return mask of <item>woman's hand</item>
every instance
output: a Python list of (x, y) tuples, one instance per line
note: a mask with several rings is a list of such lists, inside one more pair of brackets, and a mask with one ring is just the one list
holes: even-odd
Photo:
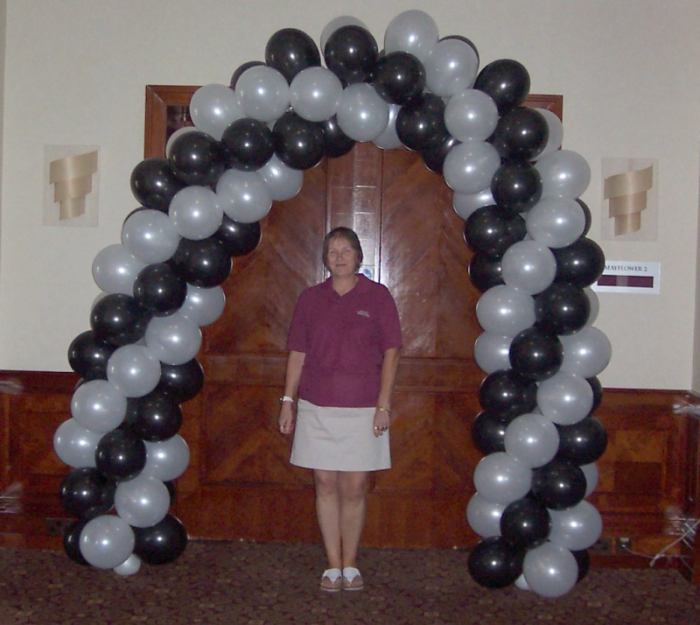
[(293, 404), (290, 402), (283, 402), (281, 406), (278, 422), (280, 432), (284, 435), (288, 435), (292, 433), (294, 429), (294, 415)]
[(376, 408), (373, 423), (373, 432), (376, 438), (384, 434), (384, 432), (388, 431), (390, 424), (390, 414), (388, 410)]

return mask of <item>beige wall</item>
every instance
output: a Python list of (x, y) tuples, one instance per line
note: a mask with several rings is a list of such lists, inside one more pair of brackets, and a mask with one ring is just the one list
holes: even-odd
[[(652, 243), (602, 243), (609, 259), (658, 260), (662, 263), (662, 292), (659, 297), (601, 295), (602, 310), (598, 324), (611, 338), (615, 350), (613, 362), (602, 376), (606, 386), (688, 388), (694, 383), (693, 352), (696, 270), (700, 108), (700, 81), (698, 77), (700, 5), (697, 1), (593, 0), (471, 0), (467, 2), (425, 0), (341, 3), (337, 0), (236, 0), (8, 0), (3, 114), (0, 288), (0, 369), (67, 370), (65, 350), (72, 337), (88, 327), (88, 310), (97, 290), (89, 274), (92, 257), (103, 247), (118, 240), (121, 221), (136, 204), (129, 191), (129, 174), (142, 155), (144, 84), (226, 83), (239, 63), (262, 57), (269, 34), (282, 27), (300, 27), (317, 39), (324, 25), (335, 16), (351, 12), (364, 21), (380, 42), (389, 19), (406, 8), (423, 8), (434, 17), (442, 34), (465, 34), (478, 45), (483, 63), (506, 56), (521, 60), (531, 72), (533, 92), (564, 94), (565, 146), (584, 154), (593, 169), (593, 181), (584, 198), (594, 212), (593, 238), (600, 239), (602, 210), (600, 165), (602, 157), (649, 157), (659, 159), (659, 237)], [(42, 159), (44, 144), (85, 144), (102, 146), (99, 227), (70, 229), (41, 227)]]

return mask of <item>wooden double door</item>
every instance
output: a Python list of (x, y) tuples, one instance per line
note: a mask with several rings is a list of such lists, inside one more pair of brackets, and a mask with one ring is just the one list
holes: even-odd
[(303, 289), (324, 279), (320, 245), (327, 230), (340, 224), (354, 228), (360, 237), (365, 255), (364, 270), (391, 290), (400, 312), (404, 344), (393, 404), (396, 417), (391, 430), (393, 468), (373, 475), (368, 504), (368, 517), (363, 543), (376, 546), (411, 547), (466, 545), (474, 541), (464, 518), (465, 506), (473, 489), (471, 475), (480, 455), (471, 442), (470, 425), (478, 409), (477, 391), (482, 375), (472, 360), (473, 343), (480, 331), (475, 317), (476, 291), (468, 279), (469, 252), (463, 240), (463, 221), (452, 211), (451, 193), (440, 176), (427, 170), (418, 156), (406, 151), (384, 152), (370, 144), (358, 144), (351, 153), (305, 172), (303, 191), (293, 200), (276, 204), (264, 222), (261, 245), (250, 255), (234, 262), (233, 272), (224, 286), (228, 300), (224, 316), (206, 331), (201, 359), (207, 379), (201, 395), (185, 406), (186, 420), (183, 433), (190, 445), (192, 458), (189, 470), (178, 482), (177, 511), (192, 536), (222, 539), (246, 538), (260, 540), (317, 541), (311, 473), (289, 465), (289, 440), (280, 434), (276, 423), (284, 380), (286, 334), (297, 297)]

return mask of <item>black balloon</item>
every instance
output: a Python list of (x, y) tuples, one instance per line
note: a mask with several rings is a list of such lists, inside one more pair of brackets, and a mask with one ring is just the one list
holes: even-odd
[(225, 150), (225, 157), (227, 165), (236, 169), (247, 171), (257, 170), (265, 164), (274, 153), (274, 145), (272, 133), (266, 124), (258, 120), (250, 118), (243, 118), (233, 122), (223, 133), (222, 140)]
[(557, 270), (555, 280), (562, 282), (569, 282), (582, 288), (590, 285), (597, 281), (605, 268), (605, 259), (603, 251), (597, 243), (585, 237), (581, 237), (571, 245), (561, 248), (552, 249), (557, 263)]
[(63, 547), (68, 557), (73, 561), (82, 565), (89, 566), (89, 563), (85, 559), (80, 551), (80, 535), (88, 520), (87, 519), (74, 522), (63, 531)]
[(339, 157), (351, 151), (356, 142), (343, 133), (337, 122), (337, 116), (333, 117), (319, 124), (323, 131), (324, 135), (324, 152), (326, 156), (334, 158)]
[(156, 315), (168, 315), (178, 310), (185, 300), (187, 293), (187, 284), (174, 270), (169, 263), (157, 263), (147, 266), (139, 272), (133, 286), (134, 297), (139, 304)]
[(108, 477), (119, 480), (127, 480), (133, 478), (144, 468), (146, 461), (146, 448), (144, 442), (137, 436), (127, 429), (116, 429), (104, 435), (98, 443), (95, 455), (97, 469)]
[(406, 104), (421, 95), (425, 86), (425, 71), (421, 62), (414, 56), (406, 52), (393, 52), (378, 59), (373, 73), (374, 87), (382, 98), (391, 103), (402, 105)]
[(222, 224), (217, 232), (213, 235), (224, 247), (231, 256), (241, 256), (246, 255), (253, 251), (259, 245), (261, 238), (261, 228), (259, 222), (245, 223), (240, 223), (235, 221), (224, 215)]
[(197, 185), (206, 186), (215, 184), (225, 169), (221, 144), (206, 133), (198, 131), (190, 131), (175, 138), (170, 147), (169, 154), (169, 162), (176, 177), (188, 185)]
[(485, 455), (492, 453), (505, 451), (504, 439), (507, 426), (513, 420), (510, 418), (505, 418), (485, 411), (478, 414), (473, 423), (471, 430), (472, 438), (477, 448)]
[(232, 75), (230, 82), (230, 86), (233, 90), (236, 88), (238, 80), (245, 71), (253, 67), (265, 65), (262, 61), (249, 61), (244, 63), (237, 68)]
[(557, 457), (569, 460), (579, 465), (585, 465), (596, 461), (602, 456), (607, 446), (607, 433), (600, 421), (594, 417), (590, 416), (572, 425), (565, 426), (557, 425), (560, 441)]
[(492, 142), (503, 159), (532, 160), (543, 150), (547, 143), (549, 132), (546, 120), (542, 114), (534, 109), (526, 107), (515, 107), (501, 117), (494, 132)]
[(575, 557), (578, 567), (578, 573), (577, 582), (580, 582), (587, 574), (589, 570), (590, 566), (590, 556), (588, 550), (577, 550), (570, 553)]
[(532, 492), (536, 499), (548, 508), (559, 510), (571, 507), (580, 502), (584, 497), (587, 484), (584, 473), (577, 464), (565, 459), (556, 458), (547, 464), (533, 470), (532, 485)]
[(181, 239), (177, 249), (170, 261), (177, 274), (187, 282), (199, 287), (207, 288), (219, 285), (227, 278), (231, 270), (232, 264), (231, 257), (222, 243), (214, 237), (210, 237), (200, 240)]
[(406, 147), (413, 150), (419, 151), (437, 147), (445, 140), (448, 134), (444, 121), (445, 102), (440, 97), (431, 93), (426, 93), (399, 109), (396, 121), (396, 131), (399, 138)]
[(490, 537), (479, 543), (470, 553), (468, 561), (468, 569), (473, 579), (479, 584), (488, 588), (503, 588), (513, 583), (522, 573), (522, 564), (524, 556), (524, 551), (515, 548), (500, 537)]
[(505, 162), (496, 172), (491, 181), (491, 191), (496, 205), (501, 209), (512, 215), (526, 211), (533, 207), (539, 200), (542, 194), (542, 182), (538, 170), (527, 162)]
[(186, 186), (181, 180), (177, 178), (166, 158), (149, 158), (138, 164), (132, 172), (130, 181), (132, 193), (139, 203), (146, 207), (167, 212), (170, 202), (176, 193)]
[(467, 243), (473, 250), (494, 257), (501, 257), (510, 246), (524, 238), (526, 234), (526, 225), (524, 219), (519, 215), (511, 216), (494, 205), (480, 208), (473, 212), (468, 218), (465, 224), (464, 236)]
[(566, 335), (576, 332), (584, 327), (589, 317), (590, 311), (590, 301), (583, 289), (567, 282), (556, 282), (535, 297), (535, 309), (537, 325), (543, 329), (559, 335)]
[(327, 67), (345, 84), (349, 84), (368, 81), (372, 75), (378, 56), (378, 47), (375, 39), (366, 29), (355, 25), (349, 25), (336, 29), (327, 40), (323, 53)]
[(121, 346), (138, 341), (145, 333), (146, 328), (151, 318), (151, 313), (144, 308), (131, 296), (124, 294), (110, 294), (103, 297), (93, 306), (90, 317), (90, 324), (96, 340), (106, 342), (116, 346)]
[(116, 484), (113, 480), (109, 479), (97, 470), (93, 468), (84, 467), (73, 469), (63, 480), (60, 487), (60, 495), (62, 504), (67, 511), (80, 518), (89, 519), (105, 513), (111, 509), (114, 503), (114, 495)]
[(165, 392), (172, 396), (176, 403), (181, 403), (189, 400), (195, 397), (200, 391), (203, 385), (204, 379), (204, 375), (202, 367), (196, 359), (193, 359), (182, 365), (172, 365), (165, 363), (161, 363), (161, 376), (156, 390)]
[(304, 119), (295, 113), (290, 111), (282, 115), (275, 123), (272, 132), (276, 155), (291, 168), (303, 170), (315, 166), (324, 156), (326, 144), (322, 127), (318, 124)]
[(601, 384), (598, 378), (594, 376), (595, 377), (590, 378), (586, 378), (593, 391), (593, 404), (591, 410), (592, 414), (600, 405), (602, 401), (603, 393), (603, 389)]
[(505, 509), (501, 517), (500, 523), (501, 535), (509, 543), (516, 547), (523, 548), (530, 548), (536, 546), (546, 540), (551, 528), (551, 520), (546, 508), (539, 502), (531, 498), (525, 497), (509, 504)]
[(468, 271), (472, 282), (479, 291), (484, 292), (494, 286), (504, 284), (502, 277), (502, 263), (500, 257), (493, 257), (483, 253), (475, 253), (470, 262)]
[(460, 143), (457, 139), (449, 135), (447, 135), (440, 144), (435, 147), (427, 149), (421, 151), (421, 155), (427, 167), (432, 171), (439, 174), (443, 173), (443, 167), (445, 159), (448, 153), (452, 148)]
[(537, 386), (535, 382), (524, 378), (511, 370), (501, 370), (489, 374), (482, 382), (479, 391), (479, 399), (482, 406), (485, 410), (502, 417), (509, 418), (532, 411), (536, 405)]
[(140, 398), (128, 398), (125, 422), (130, 430), (139, 437), (147, 441), (152, 442), (165, 440), (175, 435), (181, 427), (182, 421), (182, 414), (175, 397), (160, 388)]
[(164, 483), (166, 487), (168, 490), (171, 500), (171, 504), (175, 502), (175, 500), (177, 493), (176, 488), (176, 484), (174, 480), (169, 480), (171, 481), (165, 481)]
[(584, 229), (581, 236), (586, 236), (590, 229), (592, 221), (592, 217), (591, 212), (587, 204), (580, 199), (576, 199), (576, 201), (581, 207), (584, 213), (585, 220), (585, 224)]
[(291, 83), (292, 79), (301, 71), (307, 68), (320, 65), (320, 53), (313, 39), (303, 31), (292, 28), (285, 28), (274, 33), (268, 41), (265, 51), (265, 58), (267, 65), (277, 70)]
[(541, 381), (554, 375), (559, 369), (563, 360), (563, 347), (556, 335), (535, 327), (527, 328), (516, 335), (511, 342), (509, 353), (510, 363), (513, 370), (523, 377), (530, 380)]
[(134, 527), (135, 541), (134, 551), (143, 561), (153, 565), (165, 564), (174, 560), (184, 552), (188, 539), (186, 530), (179, 520), (168, 514), (156, 525), (144, 528)]
[(117, 347), (96, 339), (93, 331), (88, 330), (78, 335), (71, 343), (68, 350), (68, 358), (71, 368), (85, 380), (102, 379), (106, 379), (106, 368), (108, 359)]
[(500, 59), (492, 62), (485, 66), (478, 75), (473, 88), (483, 91), (493, 99), (497, 106), (500, 116), (505, 114), (514, 107), (522, 103), (528, 95), (530, 87), (530, 77), (525, 67), (517, 61), (509, 59)]

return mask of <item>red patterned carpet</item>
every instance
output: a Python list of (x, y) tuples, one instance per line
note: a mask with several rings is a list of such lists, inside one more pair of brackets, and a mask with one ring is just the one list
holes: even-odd
[(677, 571), (642, 569), (631, 570), (595, 569), (566, 597), (549, 601), (512, 588), (495, 592), (479, 588), (466, 573), (467, 553), (459, 551), (364, 550), (361, 558), (367, 585), (365, 592), (324, 594), (316, 590), (322, 564), (320, 547), (304, 545), (194, 542), (176, 563), (158, 567), (144, 565), (136, 576), (126, 578), (74, 564), (59, 552), (0, 549), (0, 625), (201, 624), (205, 625), (350, 624), (508, 625), (523, 624), (649, 625), (657, 623), (700, 624), (700, 588), (691, 586)]

